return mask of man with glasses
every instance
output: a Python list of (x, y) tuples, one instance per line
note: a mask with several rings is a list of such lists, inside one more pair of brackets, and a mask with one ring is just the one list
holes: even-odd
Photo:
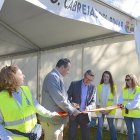
[[(70, 86), (67, 92), (68, 93), (68, 97), (69, 101), (73, 104), (73, 106), (82, 112), (83, 112), (87, 111), (96, 107), (95, 103), (96, 95), (96, 90), (95, 86), (91, 84), (94, 78), (94, 75), (92, 71), (91, 70), (87, 70), (84, 75), (84, 78), (78, 81), (75, 81), (71, 82)], [(83, 114), (79, 114), (74, 120), (72, 114), (69, 118), (69, 140), (76, 140), (76, 134), (78, 126), (79, 124), (81, 129), (82, 135), (82, 140), (89, 140), (90, 134), (90, 130), (89, 125), (88, 125), (91, 119), (91, 113), (81, 113)]]

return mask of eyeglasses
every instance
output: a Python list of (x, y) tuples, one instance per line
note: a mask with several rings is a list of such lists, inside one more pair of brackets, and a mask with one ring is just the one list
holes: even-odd
[(126, 82), (130, 81), (132, 79), (125, 79)]

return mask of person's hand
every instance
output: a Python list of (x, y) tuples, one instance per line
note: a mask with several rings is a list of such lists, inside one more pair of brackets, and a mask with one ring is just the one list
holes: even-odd
[(80, 107), (80, 105), (76, 103), (72, 103), (72, 106), (76, 108), (77, 109), (81, 108)]
[(52, 115), (53, 117), (57, 116), (61, 116), (56, 112), (53, 112)]
[(69, 114), (66, 112), (53, 112), (52, 115), (53, 117), (58, 116), (67, 116)]
[(104, 114), (107, 115), (111, 112), (111, 110), (108, 110), (104, 111)]
[(124, 109), (125, 108), (123, 104), (117, 104), (117, 106), (118, 106), (122, 109)]
[(100, 113), (105, 115), (106, 111), (105, 113), (105, 110), (101, 110), (103, 111), (99, 111)]
[(97, 105), (96, 108), (100, 108), (100, 105)]
[[(100, 105), (96, 105), (96, 109), (98, 109), (102, 107)], [(102, 114), (104, 114), (105, 113), (103, 109), (102, 111), (98, 111)]]
[(80, 113), (87, 114), (89, 110), (87, 107), (85, 110)]
[(76, 117), (77, 116), (81, 114), (82, 112), (81, 113), (78, 109), (75, 113), (74, 111), (72, 115)]

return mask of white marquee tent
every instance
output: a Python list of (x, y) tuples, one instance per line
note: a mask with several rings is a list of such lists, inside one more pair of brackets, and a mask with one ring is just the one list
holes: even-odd
[[(43, 81), (44, 76), (54, 65), (56, 61), (51, 59), (52, 62), (47, 64), (41, 61), (42, 59), (43, 61), (47, 58), (48, 62), (50, 58), (48, 58), (53, 56), (57, 58), (60, 57), (51, 54), (46, 54), (41, 58), (39, 54), (45, 51), (52, 50), (57, 48), (73, 46), (77, 44), (80, 44), (88, 42), (93, 42), (97, 40), (103, 40), (108, 38), (112, 39), (112, 37), (133, 36), (131, 25), (135, 24), (136, 19), (134, 16), (126, 14), (126, 12), (120, 11), (115, 8), (108, 5), (102, 1), (96, 0), (0, 0), (0, 55), (1, 61), (5, 61), (8, 60), (13, 61), (13, 57), (28, 54), (36, 53), (35, 59), (29, 58), (28, 60), (24, 61), (25, 58), (22, 58), (22, 62), (20, 64), (28, 79), (28, 84), (32, 87), (36, 87), (32, 89), (38, 92), (35, 93), (41, 94), (41, 80)], [(87, 58), (82, 56), (84, 52), (80, 50), (80, 61), (72, 61), (77, 65), (76, 70), (81, 72), (77, 72), (78, 78), (81, 77), (85, 68), (83, 67), (90, 67), (85, 65), (84, 58)], [(31, 72), (27, 71), (24, 65), (30, 68), (31, 62), (28, 61), (33, 61), (34, 66), (32, 67), (35, 69), (30, 69)], [(108, 17), (113, 21), (110, 23), (106, 20)], [(120, 58), (119, 54), (117, 58), (113, 57), (114, 61)], [(42, 74), (41, 73), (45, 68), (49, 69)], [(117, 50), (116, 53), (121, 53), (121, 51)], [(129, 22), (130, 26), (125, 26)], [(63, 55), (67, 57), (67, 55), (59, 54), (59, 56)], [(75, 78), (74, 73), (71, 78)], [(99, 71), (99, 68), (94, 71)], [(40, 66), (42, 62), (44, 65)], [(103, 48), (98, 50), (104, 50)], [(111, 65), (110, 63), (105, 65)], [(117, 67), (119, 65), (116, 63)], [(66, 53), (65, 51), (62, 53)], [(2, 64), (6, 64), (5, 62)], [(80, 66), (84, 64), (84, 66)], [(119, 81), (121, 86), (121, 82)], [(75, 59), (74, 57), (71, 58)], [(74, 55), (77, 56), (77, 54)], [(123, 66), (123, 60), (122, 63)], [(99, 62), (96, 63), (99, 64)]]
[[(136, 16), (130, 12), (124, 11), (120, 9), (116, 6), (112, 4), (113, 0), (46, 0), (0, 0), (0, 63), (4, 58), (4, 61), (16, 56), (20, 56), (26, 54), (38, 53), (63, 47), (68, 47), (77, 44), (81, 44), (87, 42), (93, 42), (97, 40), (103, 40), (108, 38), (119, 37), (126, 36), (133, 36), (133, 27), (139, 23), (139, 18), (140, 16)], [(26, 73), (28, 80), (28, 84), (33, 92), (37, 94), (38, 99), (40, 99), (41, 93), (41, 83), (43, 80), (45, 74), (52, 68), (52, 64), (56, 62), (49, 57), (59, 57), (52, 53), (43, 55), (40, 61), (40, 55), (26, 59), (26, 57), (23, 57), (21, 62), (23, 71), (27, 68)], [(124, 66), (128, 69), (133, 69), (133, 67), (128, 67), (130, 66), (125, 64), (135, 56), (135, 54), (130, 54), (129, 51), (135, 51), (130, 47), (130, 50), (123, 54), (120, 50), (120, 46), (119, 49), (112, 54), (120, 53), (117, 57), (115, 57), (109, 53), (112, 57), (106, 64), (103, 62), (98, 68), (100, 58), (95, 58), (98, 53), (102, 58), (102, 54), (98, 50), (94, 58), (95, 62), (97, 60), (97, 66), (96, 63), (92, 63), (92, 68), (94, 67), (97, 72), (102, 68), (103, 69), (105, 65), (108, 68), (111, 64), (113, 70), (117, 69), (115, 72), (119, 85), (122, 85), (123, 81), (121, 81), (123, 73), (122, 70)], [(75, 66), (77, 71), (73, 71), (74, 75), (71, 75), (71, 79), (77, 78), (81, 77), (82, 71), (87, 65), (86, 57), (82, 58), (83, 54), (86, 55), (91, 51), (96, 51), (96, 49), (90, 48), (89, 52), (84, 54), (82, 49), (74, 52), (74, 56), (78, 56), (81, 61), (76, 61), (73, 56), (73, 62), (78, 66)], [(139, 55), (140, 50), (138, 46), (139, 42), (140, 26), (136, 26), (137, 30), (135, 38), (137, 42), (137, 51)], [(120, 62), (120, 57), (125, 55), (129, 55), (128, 60), (124, 59)], [(105, 48), (104, 46), (99, 46), (99, 50), (104, 52)], [(133, 46), (133, 43), (128, 41), (126, 46)], [(138, 70), (138, 66), (136, 61), (134, 70)], [(108, 16), (112, 23), (110, 23), (106, 20)], [(122, 44), (120, 44), (123, 50), (127, 50)], [(66, 51), (64, 51), (58, 55), (60, 56)], [(48, 63), (49, 59), (51, 59), (52, 63)], [(46, 65), (44, 61), (48, 60)], [(85, 66), (81, 66), (84, 62)], [(114, 61), (117, 61), (114, 66)], [(42, 67), (39, 63), (42, 62)], [(114, 44), (110, 47), (114, 46), (117, 44)], [(31, 64), (35, 64), (32, 67)], [(115, 0), (118, 2), (120, 0)], [(92, 60), (92, 56), (90, 59)]]
[[(90, 40), (97, 40), (100, 38), (107, 38), (113, 36), (118, 36), (121, 34), (111, 30), (107, 29), (103, 27), (94, 25), (79, 21), (66, 18), (53, 14), (48, 11), (34, 5), (24, 0), (0, 0), (4, 2), (0, 12), (0, 57), (5, 57), (15, 55), (19, 55), (23, 53), (28, 53), (45, 50), (46, 49), (51, 49), (64, 46), (68, 46), (70, 44), (75, 44), (80, 42), (84, 42)], [(121, 12), (121, 14), (122, 14), (127, 17), (129, 16)], [(119, 11), (112, 9), (116, 12), (120, 12)]]

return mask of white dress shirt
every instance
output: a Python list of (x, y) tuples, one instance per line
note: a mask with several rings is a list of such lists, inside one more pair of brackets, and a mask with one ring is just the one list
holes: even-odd
[[(99, 93), (97, 93), (96, 100), (96, 105), (100, 105), (100, 107), (106, 107), (107, 106), (107, 102), (109, 97), (110, 91), (110, 84), (102, 84), (102, 92), (101, 97), (102, 101), (100, 102), (99, 103), (99, 98), (98, 97)], [(115, 93), (115, 96), (113, 100), (113, 104), (111, 105), (116, 105), (117, 103), (117, 97)], [(110, 118), (114, 117), (114, 115), (106, 115), (106, 117)], [(96, 116), (100, 117), (103, 115), (100, 113)]]

